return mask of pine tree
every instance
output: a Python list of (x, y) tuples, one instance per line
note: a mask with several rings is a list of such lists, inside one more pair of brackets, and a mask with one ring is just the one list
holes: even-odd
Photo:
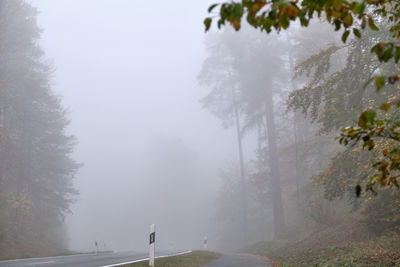
[(23, 0), (2, 0), (0, 4), (0, 55), (1, 59), (0, 66), (0, 185), (0, 256), (38, 255), (48, 253), (56, 253), (55, 249), (63, 247), (59, 234), (65, 214), (69, 210), (69, 206), (76, 192), (72, 185), (72, 179), (79, 166), (70, 156), (75, 142), (74, 137), (67, 134), (66, 129), (69, 122), (66, 117), (66, 111), (62, 106), (59, 98), (51, 89), (50, 84), (51, 66), (45, 62), (44, 53), (38, 44), (41, 32), (36, 23), (37, 11)]

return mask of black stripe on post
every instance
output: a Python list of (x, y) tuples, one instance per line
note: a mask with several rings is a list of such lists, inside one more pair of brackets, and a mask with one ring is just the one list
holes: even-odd
[(150, 244), (156, 243), (155, 242), (155, 232), (154, 232), (150, 234), (150, 241), (149, 239)]

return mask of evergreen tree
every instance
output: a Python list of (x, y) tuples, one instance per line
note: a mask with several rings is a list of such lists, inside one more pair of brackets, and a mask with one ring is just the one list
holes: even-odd
[(241, 138), (246, 131), (254, 130), (261, 124), (266, 131), (263, 135), (265, 141), (264, 146), (268, 148), (264, 150), (267, 154), (269, 174), (265, 179), (270, 181), (271, 203), (272, 201), (275, 234), (279, 234), (283, 230), (285, 223), (282, 198), (279, 166), (278, 161), (278, 140), (276, 132), (274, 102), (274, 95), (282, 83), (279, 79), (287, 70), (279, 53), (273, 54), (263, 50), (264, 46), (279, 48), (282, 44), (278, 38), (273, 39), (258, 35), (251, 31), (245, 32), (245, 36), (239, 40), (233, 41), (233, 32), (227, 31), (210, 44), (210, 56), (206, 59), (199, 77), (201, 83), (212, 88), (211, 92), (202, 100), (203, 104), (221, 119), (225, 125), (229, 126), (234, 123), (238, 130), (239, 149), (241, 145)]
[(66, 117), (66, 111), (62, 106), (59, 98), (51, 89), (50, 84), (51, 66), (46, 63), (43, 52), (38, 43), (40, 36), (40, 31), (36, 22), (37, 11), (23, 0), (2, 0), (0, 4), (0, 36), (1, 40), (0, 51), (1, 62), (0, 71), (0, 212), (0, 256), (36, 255), (50, 253), (56, 253), (58, 249), (65, 249), (62, 239), (62, 224), (65, 213), (69, 211), (69, 206), (77, 192), (73, 189), (72, 178), (80, 166), (70, 156), (75, 142), (74, 137), (67, 134), (66, 129), (69, 123)]

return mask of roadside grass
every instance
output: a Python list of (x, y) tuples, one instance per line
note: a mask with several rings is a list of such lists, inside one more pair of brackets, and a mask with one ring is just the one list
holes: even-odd
[(380, 236), (366, 235), (362, 228), (349, 228), (348, 225), (339, 225), (336, 227), (330, 227), (315, 232), (303, 239), (298, 241), (276, 240), (261, 242), (244, 249), (243, 252), (261, 255), (269, 257), (275, 260), (278, 265), (282, 267), (289, 267), (293, 266), (300, 267), (304, 266), (323, 267), (334, 267), (338, 266), (349, 267), (377, 267), (400, 266), (400, 234), (395, 232), (387, 233)]
[[(187, 254), (163, 258), (155, 259), (155, 266), (160, 267), (198, 267), (202, 266), (208, 262), (215, 259), (219, 258), (221, 255), (217, 253), (213, 252), (205, 251), (194, 251)], [(123, 265), (123, 267), (143, 267), (148, 266), (148, 261), (144, 261), (138, 263)]]
[(283, 267), (296, 266), (335, 267), (333, 266), (356, 267), (377, 267), (400, 266), (400, 235), (396, 234), (392, 235), (387, 235), (365, 241), (351, 242), (347, 244), (317, 248), (318, 247), (310, 247), (298, 248), (290, 253), (285, 253), (284, 257), (276, 255), (278, 264)]

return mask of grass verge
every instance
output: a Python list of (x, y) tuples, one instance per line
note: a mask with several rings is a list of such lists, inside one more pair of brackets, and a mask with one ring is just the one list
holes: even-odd
[[(165, 258), (156, 259), (154, 264), (158, 267), (199, 267), (212, 260), (219, 258), (220, 254), (214, 252), (204, 251), (194, 251), (187, 254), (177, 256), (173, 256)], [(148, 261), (125, 265), (122, 267), (143, 267), (148, 266)]]
[(293, 266), (300, 267), (306, 266), (321, 267), (334, 267), (338, 266), (349, 267), (377, 267), (400, 266), (400, 233), (389, 233), (379, 236), (372, 236), (354, 239), (348, 231), (348, 238), (343, 238), (335, 240), (331, 235), (332, 229), (328, 229), (314, 234), (302, 240), (294, 242), (280, 240), (276, 240), (261, 242), (245, 249), (244, 252), (266, 256), (274, 259), (279, 266), (284, 267), (289, 267)]

